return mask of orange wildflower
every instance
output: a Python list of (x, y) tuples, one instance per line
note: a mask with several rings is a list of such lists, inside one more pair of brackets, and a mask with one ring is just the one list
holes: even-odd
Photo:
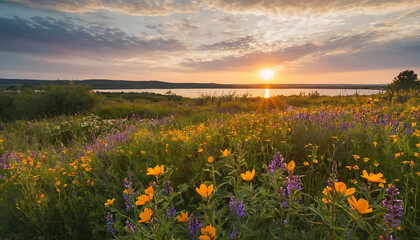
[(152, 199), (148, 196), (146, 195), (142, 195), (138, 197), (136, 202), (135, 203), (136, 205), (140, 205), (140, 206), (145, 204), (149, 202)]
[(139, 214), (140, 220), (138, 221), (139, 223), (144, 222), (149, 222), (151, 218), (152, 214), (152, 212), (149, 208), (145, 208), (143, 212)]
[(334, 187), (337, 193), (340, 193), (346, 196), (354, 194), (355, 190), (355, 188), (351, 188), (347, 189), (346, 184), (343, 182), (334, 182)]
[(181, 214), (177, 216), (178, 221), (181, 222), (187, 222), (188, 216), (188, 212), (182, 212)]
[(114, 197), (111, 201), (111, 199), (108, 199), (106, 203), (103, 204), (106, 206), (110, 206), (114, 203), (115, 199)]
[(289, 174), (292, 174), (294, 170), (295, 166), (295, 162), (294, 161), (290, 161), (292, 162), (289, 162), (289, 164), (285, 163), (285, 166), (288, 171)]
[(230, 153), (230, 151), (226, 149), (223, 151), (222, 152), (222, 157), (227, 157)]
[(153, 168), (147, 168), (147, 175), (152, 175), (157, 176), (163, 173), (164, 173), (164, 165), (159, 166), (157, 165)]
[(153, 187), (150, 185), (146, 190), (145, 188), (145, 192), (148, 196), (150, 200), (152, 200), (154, 195), (153, 192), (154, 194)]
[[(343, 182), (334, 182), (334, 189), (336, 193), (338, 193), (342, 194), (346, 196), (354, 194), (355, 190), (355, 188), (351, 188), (347, 189), (346, 184)], [(332, 192), (333, 190), (333, 188), (328, 186), (321, 192), (326, 196), (328, 196), (328, 192)], [(329, 203), (330, 201), (325, 198), (321, 198), (324, 203)]]
[(202, 234), (199, 238), (199, 240), (213, 240), (217, 238), (216, 235), (216, 228), (214, 227), (210, 224), (211, 225), (204, 227), (206, 228), (201, 228), (201, 234)]
[(357, 201), (355, 197), (353, 196), (352, 195), (350, 200), (350, 198), (347, 199), (351, 207), (354, 211), (358, 211), (360, 214), (364, 214), (372, 212), (372, 208), (369, 208), (369, 204), (368, 201), (362, 198), (361, 198)]
[(249, 182), (253, 180), (255, 173), (255, 169), (253, 169), (252, 172), (248, 171), (244, 172), (246, 173), (241, 173), (241, 178), (244, 180)]
[(207, 187), (206, 185), (202, 184), (201, 183), (200, 188), (196, 188), (196, 190), (199, 194), (205, 198), (208, 198), (211, 194), (213, 190), (214, 187), (213, 184), (212, 184)]
[(360, 176), (366, 179), (370, 182), (373, 182), (386, 183), (386, 180), (381, 178), (384, 176), (383, 175), (382, 173), (378, 173), (378, 174), (371, 173), (368, 175), (366, 170), (363, 170), (363, 175)]

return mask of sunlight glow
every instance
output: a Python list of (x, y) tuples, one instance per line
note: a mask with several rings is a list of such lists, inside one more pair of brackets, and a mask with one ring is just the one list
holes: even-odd
[(264, 69), (260, 71), (260, 76), (265, 80), (270, 80), (274, 75), (275, 71), (272, 69)]

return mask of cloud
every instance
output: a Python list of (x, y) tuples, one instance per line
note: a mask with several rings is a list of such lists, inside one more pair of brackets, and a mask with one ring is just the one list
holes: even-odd
[(82, 14), (90, 12), (94, 12), (104, 9), (134, 15), (170, 15), (174, 13), (179, 13), (194, 12), (200, 9), (210, 10), (215, 9), (235, 13), (243, 13), (276, 14), (278, 13), (294, 15), (309, 11), (314, 14), (320, 14), (332, 12), (346, 11), (350, 9), (356, 9), (360, 12), (364, 10), (371, 11), (373, 8), (377, 14), (385, 11), (395, 11), (397, 7), (412, 7), (416, 5), (416, 0), (358, 0), (354, 1), (344, 0), (320, 0), (302, 1), (280, 0), (242, 0), (238, 1), (228, 0), (128, 0), (76, 0), (72, 1), (66, 0), (3, 0), (6, 2), (32, 8), (77, 13)]
[(65, 12), (80, 13), (80, 14), (97, 11), (103, 9), (135, 15), (169, 15), (175, 12), (191, 12), (197, 9), (198, 5), (196, 1), (182, 0), (107, 0), (52, 0), (4, 0), (7, 2), (21, 5), (32, 8), (51, 10)]
[(223, 41), (218, 42), (211, 44), (201, 46), (200, 49), (207, 50), (219, 50), (223, 51), (228, 50), (247, 50), (251, 49), (253, 45), (257, 45), (258, 43), (257, 39), (253, 36), (249, 35), (247, 36), (234, 38)]
[(288, 14), (298, 14), (307, 11), (317, 14), (320, 14), (330, 12), (346, 11), (350, 9), (358, 9), (359, 12), (365, 9), (375, 9), (377, 13), (384, 11), (394, 11), (396, 6), (412, 6), (416, 2), (413, 0), (358, 0), (354, 1), (338, 0), (321, 0), (301, 1), (279, 0), (245, 0), (237, 1), (215, 0), (208, 0), (207, 5), (217, 9), (221, 9), (227, 12), (241, 13), (248, 12), (270, 13), (273, 14), (279, 13)]
[(175, 39), (149, 38), (135, 36), (126, 33), (117, 28), (111, 28), (104, 24), (96, 23), (86, 23), (80, 24), (76, 23), (71, 19), (59, 19), (36, 17), (29, 19), (25, 19), (17, 17), (11, 18), (6, 18), (0, 17), (0, 51), (9, 52), (59, 56), (78, 56), (90, 58), (109, 57), (125, 57), (147, 55), (159, 52), (183, 50), (185, 47), (182, 43)]
[(369, 32), (340, 37), (333, 37), (324, 41), (308, 42), (304, 44), (282, 48), (269, 52), (257, 51), (237, 56), (231, 56), (220, 58), (214, 58), (209, 60), (191, 59), (183, 65), (193, 70), (208, 71), (252, 71), (258, 68), (271, 66), (272, 67), (280, 65), (292, 67), (294, 72), (302, 72), (321, 71), (328, 72), (365, 70), (383, 68), (396, 68), (419, 65), (420, 61), (420, 36), (407, 37), (403, 39), (383, 39), (390, 33), (386, 31), (367, 31)]
[(387, 42), (377, 43), (366, 48), (362, 51), (353, 51), (332, 55), (321, 56), (316, 62), (304, 64), (300, 69), (301, 73), (326, 72), (357, 71), (374, 70), (393, 68), (413, 68), (420, 67), (420, 35), (417, 36), (407, 37), (403, 39), (395, 39)]

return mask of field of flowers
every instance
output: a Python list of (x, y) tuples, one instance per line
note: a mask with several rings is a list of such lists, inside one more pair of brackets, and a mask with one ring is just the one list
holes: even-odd
[[(279, 111), (228, 113), (214, 113), (198, 118), (173, 115), (160, 119), (139, 119), (134, 116), (126, 119), (106, 120), (95, 116), (70, 118), (57, 124), (49, 122), (14, 123), (13, 131), (0, 131), (0, 239), (102, 239), (114, 237), (124, 239), (198, 239), (203, 240), (228, 239), (420, 239), (419, 189), (420, 185), (420, 112), (419, 99), (411, 99), (405, 103), (387, 103), (374, 96), (354, 98), (351, 104), (312, 106)], [(41, 141), (47, 135), (53, 145)]]

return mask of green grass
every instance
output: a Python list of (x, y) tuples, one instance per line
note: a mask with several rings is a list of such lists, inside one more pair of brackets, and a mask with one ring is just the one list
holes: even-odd
[[(99, 97), (98, 103), (85, 114), (54, 117), (29, 121), (10, 121), (0, 125), (0, 209), (0, 231), (4, 239), (100, 239), (116, 237), (123, 239), (190, 239), (188, 224), (177, 222), (176, 216), (167, 217), (167, 211), (172, 205), (178, 213), (187, 211), (191, 222), (191, 213), (205, 226), (215, 226), (218, 239), (227, 239), (235, 227), (240, 239), (376, 239), (387, 234), (402, 239), (420, 238), (418, 193), (420, 183), (419, 168), (419, 97), (408, 96), (403, 103), (382, 101), (385, 96), (357, 96), (339, 97), (303, 96), (277, 97), (266, 99), (232, 95), (221, 97), (204, 96), (198, 99), (174, 98), (143, 94), (112, 94)], [(403, 200), (404, 216), (400, 218), (402, 230), (387, 227), (383, 219), (388, 210), (381, 204), (388, 184), (395, 184), (401, 191), (396, 198)], [(332, 192), (327, 196), (321, 193), (335, 179), (346, 184), (347, 188), (355, 188), (355, 199), (365, 198), (374, 212), (361, 215), (351, 208), (345, 196)], [(272, 172), (267, 169), (278, 151), (284, 158), (284, 163), (295, 162), (294, 173), (278, 168)], [(384, 188), (361, 177), (363, 170), (375, 174), (381, 172), (386, 180)], [(136, 206), (137, 194), (143, 195), (150, 184), (154, 189), (154, 198), (143, 206)], [(228, 207), (232, 196), (244, 203), (246, 215), (241, 217)], [(194, 190), (203, 183), (207, 185), (214, 184), (214, 190), (206, 200)], [(147, 168), (164, 164), (166, 172), (158, 177), (147, 175)], [(139, 223), (139, 215), (146, 207), (153, 211), (151, 223)], [(287, 181), (299, 175), (302, 189), (287, 191)], [(241, 179), (241, 174), (252, 169), (256, 172), (251, 184)], [(164, 191), (168, 179), (173, 190), (168, 193)], [(115, 202), (109, 206), (103, 206), (106, 201), (115, 198)], [(107, 227), (107, 214), (113, 218)], [(333, 164), (337, 164), (337, 173), (332, 172)], [(215, 159), (212, 164), (207, 161), (210, 155)], [(288, 106), (294, 106), (293, 111), (285, 111)], [(322, 202), (323, 197), (332, 202), (328, 204)], [(226, 157), (221, 152), (226, 150), (230, 152)]]

